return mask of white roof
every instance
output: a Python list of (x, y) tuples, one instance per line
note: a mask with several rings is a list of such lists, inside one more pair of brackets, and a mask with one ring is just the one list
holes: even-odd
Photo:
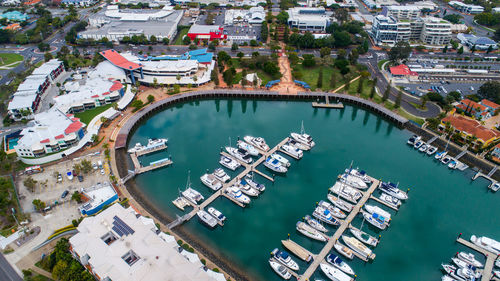
[(13, 99), (9, 102), (8, 106), (8, 110), (20, 109), (31, 108), (31, 107), (37, 96), (36, 94), (31, 94), (33, 95), (14, 95)]
[(98, 183), (94, 186), (82, 190), (84, 194), (90, 200), (80, 207), (80, 210), (91, 210), (95, 208), (112, 197), (116, 195), (116, 193), (114, 189), (109, 182), (105, 182), (102, 184)]
[(132, 9), (124, 11), (120, 11), (116, 5), (110, 5), (105, 12), (105, 15), (108, 17), (115, 18), (122, 21), (146, 21), (160, 19), (166, 17), (171, 14), (172, 14), (173, 10), (173, 6), (166, 6), (162, 9), (158, 10), (152, 9), (154, 10), (134, 10)]
[(17, 91), (21, 91), (38, 90), (39, 86), (45, 82), (46, 80), (46, 76), (35, 75), (31, 75), (27, 77), (24, 82), (21, 83), (18, 87)]
[(189, 33), (198, 33), (207, 34), (211, 32), (217, 31), (219, 30), (219, 26), (217, 25), (199, 25), (196, 24), (192, 25), (188, 32)]
[[(210, 276), (207, 272), (203, 270), (203, 266), (199, 260), (189, 259), (179, 253), (177, 244), (174, 239), (162, 240), (167, 234), (157, 235), (155, 226), (149, 224), (145, 225), (142, 220), (137, 217), (135, 211), (131, 208), (125, 209), (119, 204), (114, 204), (96, 216), (85, 218), (78, 227), (79, 233), (70, 238), (71, 247), (82, 259), (88, 255), (88, 263), (92, 266), (93, 272), (103, 279), (107, 277), (114, 281), (132, 280), (137, 281), (162, 280), (169, 281), (190, 280), (194, 281), (221, 280)], [(113, 228), (117, 223), (116, 216), (134, 232), (134, 233), (120, 236)], [(122, 257), (131, 250), (139, 259), (129, 266)], [(111, 232), (118, 239), (108, 245), (100, 238)]]
[(61, 64), (62, 63), (60, 60), (56, 59), (53, 59), (46, 62), (36, 69), (34, 70), (32, 74), (35, 75), (48, 75), (53, 71), (57, 69)]
[(115, 66), (111, 63), (109, 61), (105, 60), (97, 65), (94, 70), (88, 73), (88, 78), (93, 78), (100, 77), (104, 79), (112, 79), (124, 81), (127, 77), (123, 69), (121, 69)]

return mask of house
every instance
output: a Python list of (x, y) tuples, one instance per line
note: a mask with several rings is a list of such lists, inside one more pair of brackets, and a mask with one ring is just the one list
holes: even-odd
[(437, 129), (443, 130), (446, 128), (446, 124), (449, 123), (454, 130), (455, 133), (459, 134), (465, 140), (471, 137), (476, 137), (475, 144), (478, 147), (482, 147), (486, 146), (492, 142), (496, 141), (500, 139), (500, 132), (486, 128), (479, 122), (460, 115), (451, 115), (442, 119), (441, 123)]
[[(456, 108), (463, 110), (465, 113), (475, 117), (476, 119), (481, 120), (485, 120), (490, 118), (494, 113), (496, 109), (496, 108), (500, 107), (500, 106), (495, 104), (495, 103), (485, 100), (481, 101), (481, 103), (478, 103), (468, 99), (462, 99), (456, 106)], [(489, 106), (488, 107), (483, 104), (482, 105), (483, 101), (487, 101), (485, 103), (489, 104)]]
[(496, 145), (491, 151), (491, 155), (497, 158), (500, 158), (500, 143)]
[(490, 112), (492, 116), (495, 115), (496, 111), (500, 109), (500, 105), (497, 104), (493, 102), (486, 99), (484, 99), (479, 103), (482, 105), (486, 107), (489, 112)]
[(112, 185), (108, 181), (103, 183), (98, 183), (95, 185), (88, 188), (82, 188), (81, 193), (89, 200), (82, 205), (79, 210), (83, 216), (90, 216), (95, 214), (102, 210), (106, 206), (115, 202), (119, 199), (117, 194), (115, 190)]
[(487, 37), (478, 37), (472, 34), (467, 34), (461, 33), (457, 35), (457, 39), (459, 39), (463, 45), (465, 45), (469, 47), (470, 48), (474, 47), (476, 50), (487, 50), (491, 47), (494, 51), (494, 49), (498, 49), (498, 47), (497, 43), (493, 40)]

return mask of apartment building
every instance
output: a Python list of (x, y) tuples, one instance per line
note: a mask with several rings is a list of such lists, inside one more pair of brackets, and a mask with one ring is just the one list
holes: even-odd
[(325, 32), (326, 28), (330, 23), (329, 17), (328, 17), (324, 8), (323, 7), (317, 8), (294, 7), (286, 11), (289, 13), (288, 24), (291, 28), (297, 28), (301, 31), (318, 32)]

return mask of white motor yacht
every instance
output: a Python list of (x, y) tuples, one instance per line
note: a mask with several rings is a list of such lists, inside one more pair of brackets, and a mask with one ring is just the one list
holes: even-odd
[(363, 257), (373, 259), (374, 255), (371, 249), (355, 238), (342, 235), (343, 240), (350, 248)]
[(274, 258), (279, 262), (286, 266), (288, 268), (295, 271), (299, 270), (299, 266), (290, 256), (286, 251), (281, 251), (277, 248), (275, 248), (271, 253)]
[(250, 173), (245, 176), (245, 180), (249, 186), (250, 185), (253, 188), (259, 191), (260, 192), (264, 192), (265, 190), (265, 185), (257, 182), (253, 179), (253, 174)]
[(341, 254), (345, 257), (349, 259), (353, 259), (354, 255), (353, 251), (348, 247), (339, 243), (337, 240), (334, 246), (334, 247), (337, 252)]
[(204, 185), (215, 191), (219, 190), (222, 186), (222, 183), (212, 174), (204, 174), (204, 175), (200, 177), (200, 179)]
[(238, 188), (245, 194), (252, 197), (257, 197), (260, 193), (249, 185), (247, 183), (244, 178), (238, 184)]
[(276, 153), (272, 153), (274, 154), (271, 154), (271, 158), (278, 160), (282, 165), (286, 167), (290, 167), (290, 161), (286, 158)]
[(442, 151), (437, 153), (436, 152), (435, 159), (439, 160), (443, 158), (443, 157), (447, 155), (447, 152), (446, 151)]
[(291, 139), (286, 143), (289, 145), (296, 148), (301, 150), (306, 151), (310, 150), (310, 147), (304, 144), (298, 142), (293, 139)]
[(421, 152), (425, 153), (427, 151), (428, 147), (429, 146), (425, 143), (423, 143), (418, 150)]
[(261, 137), (245, 136), (244, 139), (245, 142), (252, 145), (261, 150), (266, 152), (269, 150), (269, 146), (266, 143), (264, 139), (264, 138)]
[(219, 162), (221, 165), (233, 171), (240, 167), (241, 165), (238, 161), (230, 157), (225, 157), (227, 156), (222, 155)]
[(448, 275), (443, 275), (441, 279), (441, 281), (456, 281), (458, 280), (454, 279)]
[(346, 169), (345, 172), (346, 174), (350, 174), (352, 176), (360, 178), (360, 179), (368, 185), (372, 183), (372, 181), (365, 171), (351, 168), (352, 169)]
[(153, 139), (149, 139), (147, 145), (144, 146), (139, 143), (135, 143), (137, 144), (132, 148), (128, 150), (128, 153), (135, 153), (143, 151), (149, 151), (161, 146), (165, 145), (168, 141), (168, 139), (161, 138), (157, 139), (158, 138), (151, 138)]
[(265, 160), (264, 165), (264, 166), (275, 172), (280, 173), (285, 173), (287, 172), (287, 168), (282, 165), (279, 161), (271, 157), (269, 157)]
[(496, 182), (492, 184), (490, 188), (491, 188), (491, 190), (495, 192), (499, 190), (500, 188), (500, 183), (498, 182)]
[(332, 193), (336, 194), (352, 203), (357, 203), (357, 202), (362, 196), (361, 192), (358, 190), (345, 184), (338, 181), (329, 189)]
[(315, 143), (310, 135), (303, 133), (301, 134), (292, 132), (291, 135), (292, 138), (296, 141), (303, 144), (309, 146), (307, 147), (313, 148), (315, 145)]
[(443, 156), (440, 161), (445, 165), (448, 165), (452, 159), (452, 157), (448, 155), (444, 156)]
[(317, 220), (308, 215), (307, 214), (304, 218), (304, 219), (309, 225), (317, 230), (321, 231), (322, 232), (327, 232), (328, 230)]
[(286, 280), (288, 280), (290, 279), (292, 275), (286, 267), (279, 262), (273, 258), (269, 258), (269, 263), (272, 268), (275, 272), (277, 274), (282, 278)]
[(491, 252), (495, 254), (495, 255), (499, 255), (500, 253), (500, 242), (484, 236), (480, 237), (476, 237), (475, 235), (471, 235), (470, 241), (478, 246)]
[(393, 183), (389, 182), (383, 182), (379, 185), (379, 189), (383, 192), (388, 194), (396, 198), (401, 200), (405, 200), (408, 199), (408, 195), (406, 193), (399, 189), (397, 185)]
[(295, 157), (299, 159), (303, 157), (303, 152), (302, 150), (297, 148), (290, 145), (284, 144), (286, 145), (281, 146), (281, 150), (282, 150)]
[(333, 266), (326, 263), (320, 263), (320, 268), (323, 273), (331, 280), (336, 281), (350, 281), (355, 280), (339, 269), (338, 269)]
[(245, 142), (241, 140), (238, 140), (237, 145), (237, 147), (246, 151), (247, 151), (248, 154), (252, 156), (257, 156), (259, 155), (259, 151), (252, 145)]
[(232, 178), (221, 168), (216, 168), (212, 174), (221, 182), (223, 183), (227, 182)]
[(424, 143), (423, 140), (419, 140), (415, 142), (414, 147), (415, 149), (419, 149)]
[(458, 258), (452, 258), (453, 263), (454, 263), (460, 268), (471, 270), (467, 272), (467, 276), (468, 275), (474, 276), (477, 279), (479, 279), (481, 275), (481, 273), (476, 270), (478, 269), (474, 266)]
[(391, 214), (383, 209), (375, 205), (373, 205), (365, 204), (364, 207), (370, 214), (374, 213), (378, 213), (378, 214), (383, 216), (384, 217), (388, 220), (391, 220)]
[(355, 273), (350, 266), (346, 263), (338, 256), (334, 254), (329, 254), (326, 259), (328, 263), (329, 263), (334, 266), (346, 273), (350, 275), (355, 275)]
[(329, 210), (332, 215), (338, 218), (342, 219), (346, 217), (346, 214), (341, 210), (337, 207), (333, 206), (329, 203), (323, 200), (322, 200), (317, 204)]
[(328, 200), (334, 204), (336, 206), (342, 210), (346, 212), (351, 212), (353, 208), (353, 205), (337, 197), (332, 194), (328, 193), (327, 196)]
[(246, 151), (242, 149), (238, 149), (233, 147), (225, 147), (226, 151), (232, 156), (238, 160), (239, 160), (245, 163), (250, 164), (253, 160), (250, 156)]
[(362, 211), (362, 214), (366, 221), (367, 221), (374, 226), (382, 230), (383, 230), (387, 227), (387, 223), (386, 219), (382, 216), (376, 213), (371, 214), (367, 212)]
[(203, 200), (204, 200), (204, 197), (197, 191), (190, 187), (180, 193), (184, 197), (193, 204), (196, 205)]
[(200, 221), (207, 226), (211, 228), (213, 228), (217, 226), (217, 220), (207, 212), (203, 210), (201, 210), (197, 212), (197, 215)]
[(297, 221), (296, 227), (297, 231), (298, 231), (304, 235), (312, 239), (325, 242), (327, 241), (327, 237), (323, 234), (317, 230), (307, 224), (303, 222), (299, 221), (298, 223)]
[(358, 177), (353, 176), (347, 173), (341, 174), (338, 178), (339, 181), (355, 188), (363, 190), (367, 188), (368, 188), (368, 186), (363, 180)]
[(482, 268), (484, 265), (476, 259), (474, 254), (472, 253), (463, 252), (459, 252), (457, 255), (458, 258), (466, 262), (467, 263), (472, 265), (478, 268)]
[(429, 145), (428, 144), (428, 148), (426, 152), (427, 155), (431, 155), (434, 154), (437, 150), (437, 148), (433, 146)]
[(399, 207), (401, 204), (401, 200), (390, 195), (386, 193), (381, 193), (379, 197), (379, 199), (386, 203), (387, 204), (395, 208), (399, 208)]
[(333, 217), (329, 210), (321, 206), (317, 206), (314, 211), (313, 214), (313, 216), (319, 220), (331, 225), (339, 225), (340, 223), (338, 220)]
[(354, 227), (351, 225), (349, 225), (349, 229), (350, 231), (357, 239), (366, 244), (373, 247), (377, 246), (378, 242), (379, 242), (378, 239), (375, 238), (363, 231)]
[(134, 153), (140, 151), (144, 149), (144, 146), (140, 143), (136, 143), (134, 147), (131, 148), (126, 152), (130, 153)]
[(209, 207), (207, 210), (208, 213), (212, 216), (219, 222), (223, 225), (225, 223), (226, 217), (218, 210), (213, 207)]
[(416, 141), (420, 140), (421, 137), (417, 135), (414, 135), (412, 136), (408, 139), (407, 144), (412, 146), (414, 145)]
[(244, 204), (249, 204), (250, 202), (250, 198), (244, 194), (243, 194), (239, 188), (235, 186), (231, 186), (225, 191), (228, 196)]

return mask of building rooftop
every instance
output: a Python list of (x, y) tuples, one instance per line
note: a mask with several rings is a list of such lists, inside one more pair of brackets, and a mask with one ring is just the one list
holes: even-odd
[(483, 99), (480, 103), (483, 105), (487, 106), (491, 108), (496, 109), (500, 108), (500, 105), (497, 104), (489, 100), (485, 99)]
[(113, 49), (102, 51), (100, 53), (103, 57), (116, 66), (127, 70), (133, 70), (141, 68), (142, 66), (141, 64), (135, 63), (130, 61), (125, 58), (119, 53)]
[(82, 192), (89, 200), (79, 208), (81, 213), (86, 215), (88, 211), (96, 210), (95, 209), (101, 207), (103, 204), (115, 198), (117, 199), (117, 194), (114, 189), (112, 185), (108, 182), (98, 183), (92, 187), (86, 188), (82, 188)]
[(208, 34), (211, 32), (215, 32), (220, 30), (220, 26), (216, 25), (203, 25), (193, 24), (189, 30), (188, 33), (201, 34)]
[(397, 66), (390, 67), (390, 71), (392, 75), (411, 75), (415, 76), (419, 74), (415, 73), (417, 72), (411, 71), (409, 67), (403, 64), (401, 64)]
[(62, 62), (63, 61), (61, 61), (57, 59), (52, 59), (47, 62), (46, 62), (39, 67), (35, 69), (32, 73), (34, 75), (49, 75), (50, 73), (58, 68)]
[(473, 135), (484, 142), (500, 136), (500, 133), (482, 126), (480, 122), (458, 115), (451, 115), (442, 119), (443, 123), (449, 122), (456, 129), (468, 134)]

